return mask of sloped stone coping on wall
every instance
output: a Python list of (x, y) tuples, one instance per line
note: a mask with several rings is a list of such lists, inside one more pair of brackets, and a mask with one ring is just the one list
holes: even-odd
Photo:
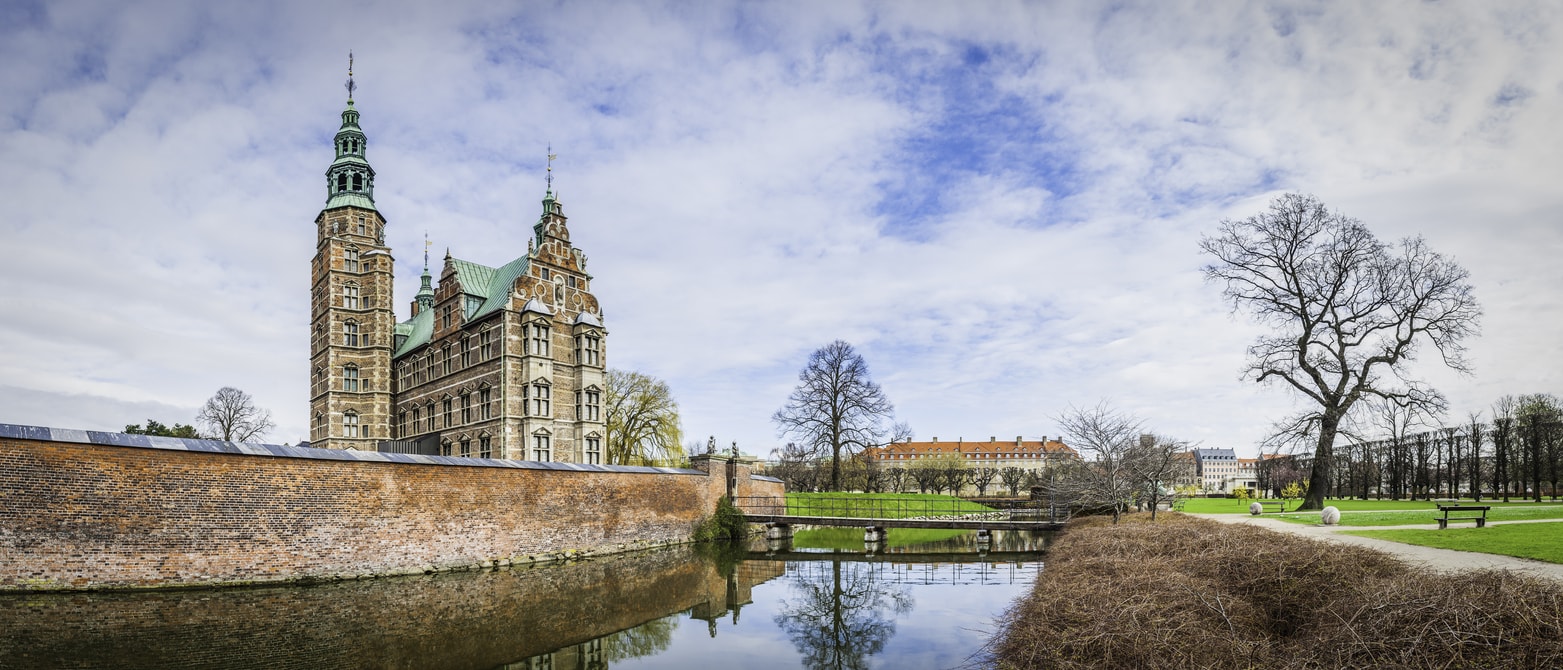
[[(111, 432), (0, 424), (0, 438), (91, 444), (109, 446), (299, 459), (480, 467), (597, 472), (680, 474), (706, 476), (705, 472), (693, 469), (641, 466), (606, 465), (390, 453), (327, 449), (247, 442), (180, 438)], [(779, 479), (753, 474), (752, 479), (780, 483)]]

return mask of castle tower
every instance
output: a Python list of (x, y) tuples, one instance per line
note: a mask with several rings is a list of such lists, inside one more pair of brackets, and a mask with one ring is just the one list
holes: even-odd
[(393, 307), (393, 259), (385, 242), (385, 220), (375, 207), (373, 196), (374, 172), (365, 158), (367, 141), (352, 99), (354, 88), (350, 58), (347, 105), (334, 140), (335, 159), (326, 171), (328, 199), (317, 219), (317, 251), (312, 262), (310, 446), (374, 451), (379, 441), (391, 439), (390, 427), (392, 402), (391, 359), (395, 322)]

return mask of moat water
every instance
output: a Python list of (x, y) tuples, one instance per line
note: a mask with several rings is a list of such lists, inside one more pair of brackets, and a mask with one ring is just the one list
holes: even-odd
[(865, 554), (859, 529), (800, 531), (789, 547), (754, 539), (746, 545), (686, 546), (556, 565), (303, 586), (123, 593), (0, 595), (0, 668), (509, 668), (571, 670), (666, 668), (948, 668), (980, 666), (997, 617), (1029, 588), (1041, 566), (1047, 534), (1001, 531), (980, 547), (974, 533), (890, 530), (889, 543)]

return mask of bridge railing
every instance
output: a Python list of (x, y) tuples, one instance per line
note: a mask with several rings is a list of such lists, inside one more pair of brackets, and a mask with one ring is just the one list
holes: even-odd
[(789, 498), (778, 496), (740, 496), (733, 499), (735, 505), (747, 515), (829, 517), (895, 519), (952, 517), (984, 514), (1002, 514), (1021, 510), (998, 510), (972, 502), (953, 498), (939, 499), (913, 499), (853, 496), (810, 496)]

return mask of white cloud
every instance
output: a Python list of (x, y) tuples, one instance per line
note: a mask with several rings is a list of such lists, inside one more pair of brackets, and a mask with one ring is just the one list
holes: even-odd
[(1200, 280), (1197, 238), (1222, 218), (1252, 215), (1278, 190), (1310, 191), (1389, 238), (1418, 234), (1468, 267), (1487, 312), (1483, 337), (1471, 344), (1479, 375), (1462, 381), (1426, 365), (1462, 414), (1506, 393), (1560, 391), (1562, 200), (1556, 191), (1563, 64), (1554, 58), (1558, 9), (1546, 4), (1222, 7), (1161, 2), (1101, 11), (1094, 3), (672, 5), (576, 3), (507, 9), (483, 4), (365, 6), (49, 3), (44, 17), (0, 29), (0, 179), (0, 230), (13, 256), (0, 266), (6, 321), (0, 325), (0, 375), (10, 396), (61, 399), (47, 404), (5, 402), (0, 421), (111, 429), (146, 417), (183, 422), (220, 385), (242, 386), (277, 415), (279, 441), (305, 437), (308, 259), (341, 99), (342, 57), (353, 48), (377, 197), (399, 265), (398, 308), (415, 292), (424, 232), (458, 257), (497, 265), (524, 252), (541, 194), (543, 147), (554, 144), (559, 188), (609, 321), (609, 363), (666, 377), (684, 405), (687, 432), (763, 451), (776, 443), (769, 421), (811, 349), (841, 337), (858, 345), (904, 417), (925, 437), (1043, 436), (1062, 409), (1109, 397), (1164, 432), (1247, 452), (1292, 401), (1237, 379), (1254, 329)]

